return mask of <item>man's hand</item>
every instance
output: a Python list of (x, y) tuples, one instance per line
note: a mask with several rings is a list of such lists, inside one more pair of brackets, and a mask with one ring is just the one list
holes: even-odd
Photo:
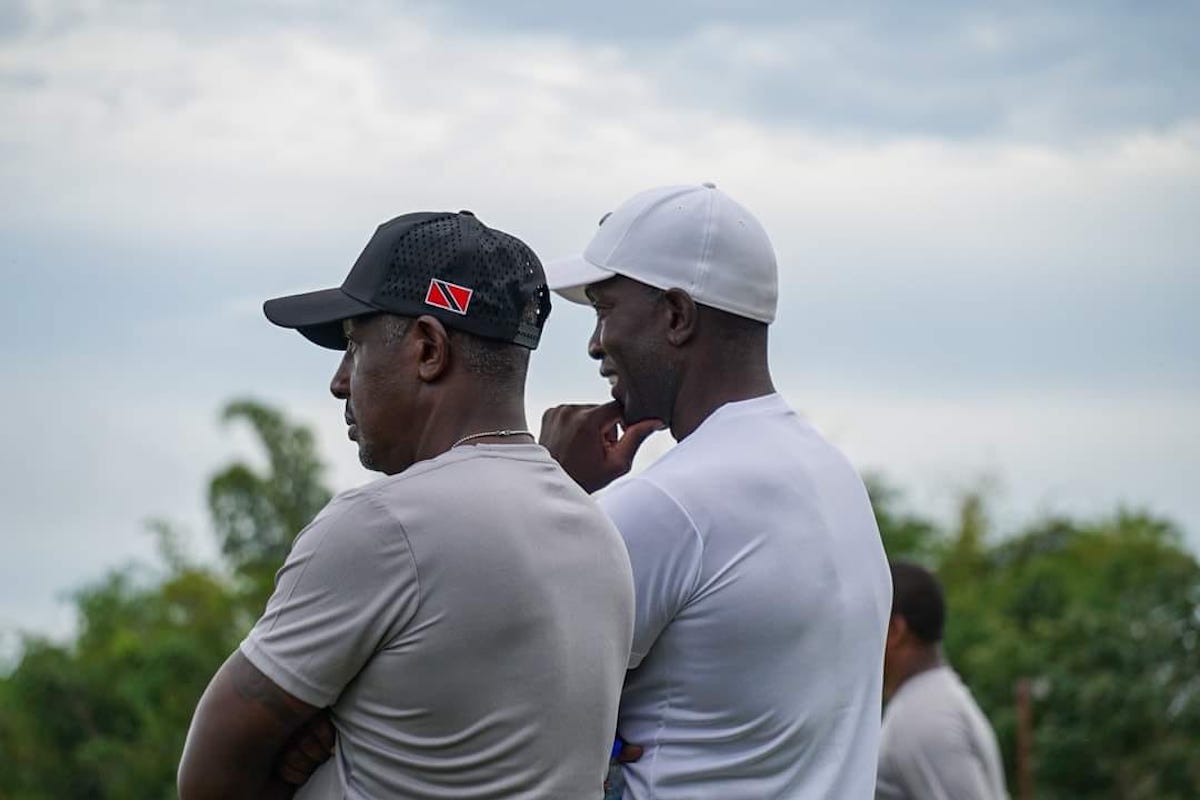
[(276, 775), (291, 786), (300, 786), (307, 782), (318, 767), (332, 756), (336, 736), (336, 732), (331, 721), (329, 712), (327, 708), (316, 715), (296, 732), (288, 742), (276, 764)]
[(547, 410), (543, 415), (539, 441), (577, 483), (589, 493), (597, 491), (628, 472), (638, 449), (650, 434), (665, 427), (661, 421), (653, 419), (638, 422), (622, 428), (621, 407), (614, 401), (601, 405), (562, 405)]

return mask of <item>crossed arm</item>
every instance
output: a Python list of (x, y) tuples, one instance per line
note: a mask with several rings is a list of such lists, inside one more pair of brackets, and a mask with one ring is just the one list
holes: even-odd
[(214, 676), (199, 702), (188, 734), (177, 777), (180, 800), (203, 800), (207, 798), (290, 798), (307, 776), (291, 769), (285, 758), (312, 755), (307, 771), (321, 761), (319, 749), (327, 758), (333, 735), (327, 719), (319, 709), (292, 696), (255, 667), (239, 650), (235, 650)]

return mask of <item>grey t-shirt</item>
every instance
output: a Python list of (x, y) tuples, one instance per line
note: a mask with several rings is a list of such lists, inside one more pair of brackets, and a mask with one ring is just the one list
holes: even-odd
[(886, 707), (883, 720), (876, 793), (877, 800), (1007, 800), (1003, 768), (995, 735), (986, 718), (956, 673), (947, 665), (916, 674), (901, 685)]
[(618, 533), (599, 509), (538, 445), (463, 446), (391, 476), (337, 496), (300, 535), (281, 571), (264, 615), (240, 647), (246, 657), (281, 687), (311, 705), (330, 706), (339, 736), (336, 754), (320, 778), (338, 788), (334, 796), (354, 798), (577, 798), (600, 794), (633, 632), (633, 587), (628, 557)]

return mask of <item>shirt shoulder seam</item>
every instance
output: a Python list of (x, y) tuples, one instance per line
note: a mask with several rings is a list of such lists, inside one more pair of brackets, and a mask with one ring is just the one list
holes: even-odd
[(420, 608), (423, 598), (420, 572), (416, 560), (411, 538), (408, 534), (403, 522), (399, 518), (379, 497), (377, 493), (372, 493), (367, 496), (370, 501), (391, 520), (394, 522), (401, 536), (404, 540), (405, 548), (411, 565), (416, 586), (416, 602), (413, 612), (402, 624), (406, 626), (416, 614), (416, 610)]
[[(644, 473), (631, 478), (624, 486), (630, 486), (641, 483), (653, 489), (669, 501), (683, 516), (701, 552), (701, 561), (703, 561), (703, 554), (706, 543), (695, 520), (675, 496), (657, 481), (656, 481)], [(691, 577), (691, 584), (688, 588), (688, 599), (683, 602), (689, 602), (696, 593), (696, 589), (700, 586), (700, 567), (697, 568)], [(629, 650), (639, 658), (645, 658), (650, 651), (640, 652)]]

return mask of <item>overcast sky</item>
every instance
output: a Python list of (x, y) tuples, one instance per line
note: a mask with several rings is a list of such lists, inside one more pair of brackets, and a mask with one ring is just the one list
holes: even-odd
[[(253, 454), (249, 436), (216, 423), (223, 402), (245, 394), (276, 404), (317, 429), (337, 489), (366, 481), (327, 386), (336, 357), (264, 322), (259, 305), (269, 296), (338, 284), (377, 224), (405, 211), (473, 209), (485, 222), (523, 237), (546, 259), (581, 250), (600, 216), (632, 193), (656, 184), (712, 180), (757, 213), (775, 242), (782, 270), (779, 320), (772, 332), (772, 363), (779, 388), (863, 468), (882, 471), (923, 510), (944, 515), (958, 492), (991, 475), (1002, 531), (1050, 512), (1097, 515), (1128, 503), (1175, 518), (1200, 549), (1200, 131), (1200, 14), (1195, 3), (909, 3), (815, 4), (747, 2), (557, 4), (525, 2), (293, 3), (17, 2), (0, 3), (0, 193), (1, 345), (9, 388), (0, 400), (0, 497), (6, 510), (0, 576), (0, 637), (18, 627), (63, 633), (72, 621), (63, 593), (153, 549), (142, 520), (164, 516), (188, 526), (197, 555), (213, 553), (202, 501), (207, 477), (235, 456)], [(606, 399), (608, 390), (584, 352), (591, 312), (557, 302), (536, 358), (528, 396), (533, 424), (549, 403)]]

